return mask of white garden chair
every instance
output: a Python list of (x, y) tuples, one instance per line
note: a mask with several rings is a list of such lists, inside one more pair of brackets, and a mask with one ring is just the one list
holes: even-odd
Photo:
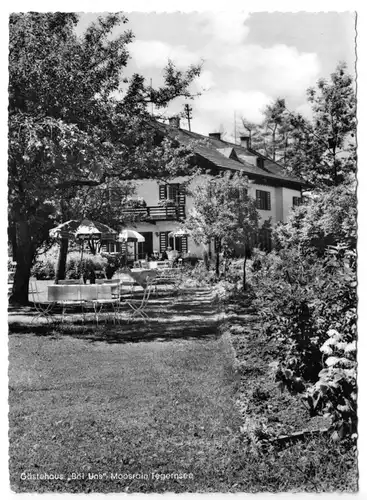
[(53, 322), (54, 318), (52, 317), (51, 312), (57, 302), (53, 301), (40, 301), (40, 292), (38, 288), (36, 279), (30, 279), (29, 284), (29, 289), (32, 299), (33, 305), (36, 310), (37, 314), (32, 318), (31, 322), (35, 321), (34, 320), (42, 317), (46, 319), (47, 323), (49, 322)]
[(144, 323), (149, 316), (145, 311), (148, 304), (149, 298), (151, 294), (152, 289), (154, 285), (154, 279), (147, 278), (146, 283), (144, 290), (142, 299), (129, 299), (124, 302), (132, 309), (128, 322), (128, 323), (134, 318), (139, 316), (143, 319)]
[[(94, 312), (94, 316), (97, 326), (99, 323), (99, 318), (103, 310), (107, 308), (111, 308), (113, 317), (114, 324), (119, 319), (120, 299), (120, 280), (116, 279), (117, 280), (105, 280), (106, 284), (101, 286), (102, 285), (97, 285), (97, 298), (89, 300), (87, 299), (84, 303), (86, 307), (89, 302), (93, 307)], [(106, 321), (107, 323), (108, 316), (106, 316)]]

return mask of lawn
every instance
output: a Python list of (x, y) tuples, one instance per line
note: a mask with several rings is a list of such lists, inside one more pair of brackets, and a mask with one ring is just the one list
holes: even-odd
[[(10, 471), (12, 488), (17, 491), (118, 492), (153, 492), (228, 491), (233, 483), (231, 472), (231, 452), (241, 422), (233, 401), (235, 378), (233, 367), (233, 354), (226, 336), (218, 337), (214, 317), (202, 315), (194, 324), (201, 336), (185, 335), (186, 317), (174, 322), (175, 336), (164, 335), (164, 327), (159, 333), (138, 341), (114, 337), (61, 335), (39, 334), (24, 331), (11, 334), (9, 343)], [(62, 475), (64, 479), (41, 479), (37, 474)], [(173, 477), (153, 476), (155, 474), (177, 474)], [(165, 332), (172, 330), (166, 323)]]
[[(259, 325), (247, 314), (232, 314), (228, 308), (226, 321), (218, 328), (218, 312), (208, 289), (189, 289), (173, 306), (169, 297), (154, 297), (149, 303), (147, 323), (122, 321), (121, 325), (65, 322), (51, 327), (43, 322), (31, 322), (34, 313), (30, 308), (9, 310), (9, 462), (12, 489), (19, 492), (62, 491), (67, 492), (247, 492), (356, 491), (356, 465), (354, 453), (320, 435), (282, 448), (261, 445), (257, 439), (266, 431), (276, 436), (314, 426), (294, 396), (279, 393), (269, 372), (273, 348), (259, 334)], [(233, 304), (234, 309), (240, 313), (240, 304)]]

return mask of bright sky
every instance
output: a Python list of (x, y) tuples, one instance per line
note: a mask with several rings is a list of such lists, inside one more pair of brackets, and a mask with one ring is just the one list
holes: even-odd
[[(170, 57), (181, 70), (194, 63), (203, 62), (202, 75), (192, 89), (203, 93), (191, 103), (193, 110), (192, 130), (206, 135), (210, 132), (224, 130), (229, 138), (234, 135), (234, 117), (236, 112), (238, 131), (242, 116), (255, 123), (261, 120), (261, 110), (276, 97), (285, 97), (289, 109), (309, 114), (305, 91), (321, 77), (328, 77), (339, 61), (346, 61), (350, 72), (354, 72), (355, 56), (355, 18), (352, 12), (307, 13), (275, 13), (259, 12), (254, 14), (232, 11), (222, 12), (154, 13), (134, 12), (125, 14), (130, 22), (119, 29), (131, 29), (136, 37), (129, 47), (131, 58), (125, 74), (129, 76), (136, 71), (157, 86), (162, 82), (162, 69)], [(165, 112), (167, 117), (182, 110), (184, 100), (177, 100)], [(82, 31), (97, 15), (83, 13), (78, 31)], [(181, 127), (186, 128), (188, 123), (181, 120)]]

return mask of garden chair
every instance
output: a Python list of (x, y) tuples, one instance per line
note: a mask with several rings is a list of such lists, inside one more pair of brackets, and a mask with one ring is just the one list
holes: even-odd
[(38, 318), (42, 317), (46, 319), (47, 323), (49, 322), (53, 322), (54, 319), (51, 314), (52, 309), (55, 307), (56, 303), (55, 301), (40, 301), (40, 292), (37, 286), (37, 282), (34, 278), (29, 281), (29, 288), (32, 299), (33, 305), (36, 310), (37, 314), (32, 318), (31, 322)]
[(158, 297), (158, 286), (163, 286), (166, 292), (169, 291), (169, 286), (172, 286), (174, 295), (178, 295), (180, 287), (182, 280), (181, 269), (177, 268), (165, 268), (167, 269), (162, 269), (158, 276), (155, 279), (153, 283), (155, 288), (155, 293)]
[(84, 302), (81, 298), (81, 287), (84, 286), (80, 284), (80, 280), (75, 283), (67, 283), (68, 285), (72, 284), (72, 287), (65, 287), (64, 293), (66, 297), (59, 301), (62, 308), (62, 322), (66, 321), (65, 320), (65, 313), (68, 309), (71, 310), (75, 310), (75, 308), (80, 307), (83, 318), (83, 324), (85, 321), (84, 310), (83, 308)]
[(129, 299), (124, 302), (130, 307), (132, 311), (128, 320), (128, 324), (133, 318), (140, 316), (143, 319), (144, 323), (149, 316), (145, 311), (145, 310), (149, 300), (153, 286), (154, 280), (147, 277), (147, 283), (144, 289), (143, 296), (141, 300), (137, 299)]
[[(94, 313), (94, 317), (97, 325), (99, 324), (99, 320), (100, 316), (104, 309), (110, 307), (113, 313), (113, 319), (115, 324), (118, 319), (118, 315), (120, 304), (120, 283), (118, 279), (115, 283), (103, 286), (97, 284), (97, 295), (95, 299), (85, 300), (84, 303), (84, 307), (87, 307), (89, 303), (93, 308)], [(107, 322), (108, 316), (106, 316), (106, 324)]]

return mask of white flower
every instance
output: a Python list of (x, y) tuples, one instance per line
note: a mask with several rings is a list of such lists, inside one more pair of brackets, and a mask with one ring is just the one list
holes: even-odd
[(332, 350), (330, 346), (325, 343), (320, 349), (320, 351), (326, 354), (332, 354)]
[(354, 341), (352, 342), (347, 344), (345, 348), (345, 352), (351, 352), (356, 351), (356, 341)]

